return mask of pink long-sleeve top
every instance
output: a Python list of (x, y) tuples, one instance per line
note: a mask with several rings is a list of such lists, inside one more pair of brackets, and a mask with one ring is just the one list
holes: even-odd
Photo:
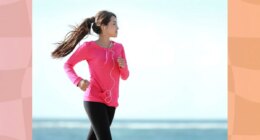
[[(64, 65), (64, 69), (68, 76), (71, 81), (76, 85), (83, 79), (75, 72), (73, 67), (79, 62), (83, 60), (87, 61), (89, 67), (90, 77), (90, 84), (84, 93), (84, 101), (90, 101), (103, 103), (109, 106), (116, 107), (118, 106), (119, 88), (119, 81), (120, 77), (124, 80), (128, 79), (129, 73), (128, 66), (127, 66), (125, 54), (122, 44), (112, 41), (112, 46), (109, 48), (104, 48), (100, 46), (94, 41), (90, 41), (82, 44), (69, 58)], [(116, 59), (120, 57), (125, 59), (125, 67), (120, 68)]]

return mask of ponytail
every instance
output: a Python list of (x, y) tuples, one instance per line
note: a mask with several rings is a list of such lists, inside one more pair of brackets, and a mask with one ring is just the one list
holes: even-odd
[(73, 30), (66, 34), (65, 39), (62, 41), (58, 43), (57, 42), (58, 46), (51, 54), (53, 58), (59, 58), (67, 56), (67, 55), (73, 51), (76, 46), (86, 35), (90, 33), (91, 28), (91, 24), (94, 23), (95, 23), (95, 17), (91, 17), (84, 20), (78, 27), (72, 26), (73, 28)]

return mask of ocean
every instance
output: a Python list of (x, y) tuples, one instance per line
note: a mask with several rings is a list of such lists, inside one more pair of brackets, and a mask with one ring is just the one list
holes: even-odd
[[(115, 119), (111, 127), (111, 131), (113, 140), (227, 140), (227, 120), (119, 120)], [(77, 119), (33, 119), (33, 140), (86, 140), (86, 138), (90, 124), (87, 120)]]

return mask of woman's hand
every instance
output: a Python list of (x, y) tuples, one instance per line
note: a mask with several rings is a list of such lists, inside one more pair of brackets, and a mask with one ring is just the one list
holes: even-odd
[(82, 79), (78, 84), (77, 86), (83, 91), (87, 91), (86, 90), (88, 87), (90, 83), (89, 81)]
[(120, 68), (124, 68), (125, 66), (125, 60), (123, 58), (119, 57), (118, 57), (117, 61)]

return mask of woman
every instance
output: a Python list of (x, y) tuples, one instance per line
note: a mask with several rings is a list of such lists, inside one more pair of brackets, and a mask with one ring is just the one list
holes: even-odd
[[(129, 73), (124, 50), (122, 44), (110, 40), (110, 37), (117, 37), (118, 30), (117, 19), (114, 13), (107, 11), (100, 11), (93, 17), (85, 19), (79, 26), (74, 28), (65, 39), (63, 42), (59, 43), (57, 48), (52, 53), (52, 57), (57, 58), (64, 57), (73, 51), (73, 50), (83, 37), (90, 33), (91, 28), (92, 26), (93, 31), (99, 35), (98, 40), (85, 42), (74, 52), (64, 64), (64, 68), (70, 80), (79, 88), (84, 91), (84, 107), (88, 115), (91, 125), (90, 131), (87, 140), (111, 140), (112, 138), (110, 130), (110, 126), (113, 120), (115, 110), (118, 105), (119, 83), (120, 76), (124, 80), (128, 79)], [(89, 80), (84, 79), (77, 75), (73, 69), (74, 65), (83, 60), (86, 60), (89, 66), (90, 78)]]

